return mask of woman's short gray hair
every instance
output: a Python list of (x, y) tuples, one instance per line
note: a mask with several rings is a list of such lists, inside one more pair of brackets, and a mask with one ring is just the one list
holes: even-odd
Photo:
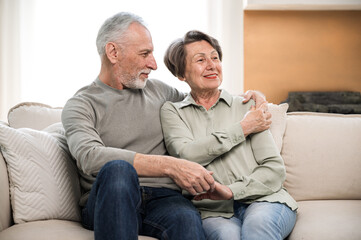
[(220, 61), (222, 61), (222, 50), (218, 41), (214, 38), (200, 31), (194, 30), (186, 33), (184, 37), (176, 40), (172, 43), (170, 45), (166, 51), (164, 58), (164, 62), (166, 66), (169, 70), (174, 76), (184, 78), (186, 69), (186, 56), (187, 54), (186, 49), (186, 45), (191, 43), (198, 42), (203, 40), (209, 43), (217, 52), (219, 56)]
[(128, 28), (131, 23), (136, 22), (146, 27), (144, 22), (142, 18), (134, 14), (127, 12), (120, 12), (109, 18), (105, 21), (99, 30), (97, 35), (96, 44), (99, 55), (102, 56), (105, 54), (105, 47), (108, 42), (115, 42), (119, 43), (119, 40), (123, 37), (124, 33)]

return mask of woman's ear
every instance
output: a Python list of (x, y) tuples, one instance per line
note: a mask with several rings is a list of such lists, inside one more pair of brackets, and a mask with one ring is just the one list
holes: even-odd
[(186, 79), (187, 78), (183, 77), (178, 76), (177, 78), (181, 81), (186, 81)]
[(115, 62), (116, 64), (117, 60), (119, 54), (119, 50), (118, 46), (114, 43), (112, 42), (108, 42), (105, 47), (105, 49), (106, 55), (110, 62), (114, 64)]

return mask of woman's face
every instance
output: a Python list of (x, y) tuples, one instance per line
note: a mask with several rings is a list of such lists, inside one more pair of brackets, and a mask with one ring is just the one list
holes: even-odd
[(218, 89), (218, 88), (222, 82), (222, 67), (221, 62), (219, 58), (218, 53), (207, 41), (202, 40), (202, 41), (195, 42), (185, 45), (186, 55), (186, 60), (185, 77), (179, 79), (187, 82), (191, 88), (193, 92), (197, 92), (201, 91)]

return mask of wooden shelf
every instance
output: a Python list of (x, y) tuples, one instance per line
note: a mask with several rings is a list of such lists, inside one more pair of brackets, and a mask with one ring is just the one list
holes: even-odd
[(243, 0), (243, 9), (246, 10), (361, 10), (361, 0)]

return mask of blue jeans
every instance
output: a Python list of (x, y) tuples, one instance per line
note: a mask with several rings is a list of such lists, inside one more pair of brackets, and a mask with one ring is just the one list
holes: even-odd
[(258, 240), (262, 239), (271, 240), (280, 240), (286, 238), (292, 230), (296, 221), (296, 212), (292, 210), (285, 205), (280, 203), (259, 202), (255, 202), (249, 205), (241, 203), (235, 201), (234, 206), (234, 216), (229, 219), (221, 217), (207, 218), (203, 220), (203, 226), (207, 239), (218, 240)]
[(95, 240), (109, 240), (114, 239), (118, 240), (122, 239), (127, 240), (138, 239), (138, 234), (142, 235), (151, 236), (160, 239), (169, 239), (173, 240), (182, 239), (205, 239), (200, 214), (190, 201), (183, 197), (179, 191), (163, 188), (140, 187), (137, 174), (133, 166), (126, 162), (121, 160), (117, 160), (106, 163), (97, 176), (96, 180), (93, 185), (86, 205), (82, 210), (82, 222), (84, 227), (94, 231)]

